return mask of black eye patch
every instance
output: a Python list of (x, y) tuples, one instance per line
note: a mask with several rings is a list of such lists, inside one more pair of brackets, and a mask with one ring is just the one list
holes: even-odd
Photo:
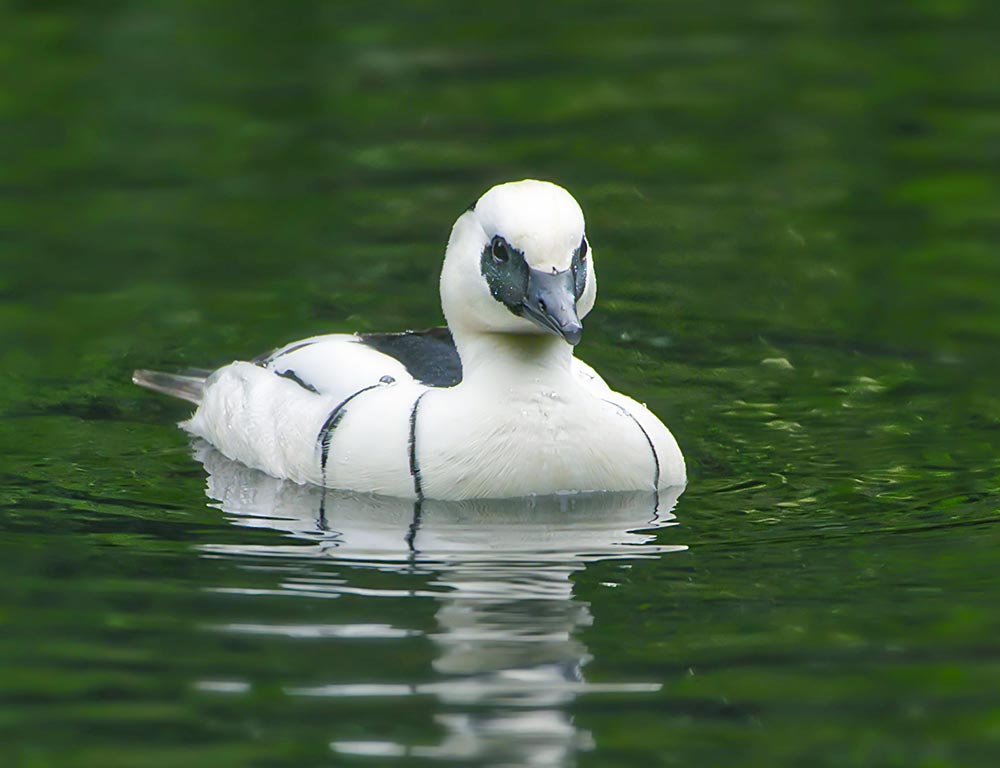
[(580, 244), (574, 252), (572, 258), (571, 267), (574, 278), (574, 286), (575, 296), (578, 301), (581, 298), (586, 288), (588, 269), (588, 244), (585, 237), (583, 237)]
[(485, 246), (481, 256), (481, 272), (486, 281), (493, 298), (502, 303), (515, 314), (520, 314), (528, 286), (529, 268), (522, 252), (512, 246), (502, 237), (496, 236)]

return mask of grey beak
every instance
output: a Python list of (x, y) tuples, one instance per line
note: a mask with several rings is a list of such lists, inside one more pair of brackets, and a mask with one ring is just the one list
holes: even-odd
[(577, 312), (575, 289), (575, 280), (571, 270), (552, 273), (548, 273), (541, 270), (529, 269), (527, 289), (522, 305), (522, 315), (531, 320), (539, 326), (561, 337), (570, 344), (575, 346), (581, 340), (583, 328)]

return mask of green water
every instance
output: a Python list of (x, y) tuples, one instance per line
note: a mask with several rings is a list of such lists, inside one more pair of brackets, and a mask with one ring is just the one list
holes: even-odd
[[(369, 6), (311, 2), (0, 2), (0, 350), (0, 473), (0, 752), (4, 766), (101, 766), (526, 765), (997, 766), (1000, 749), (1000, 5), (966, 0), (906, 2), (594, 3), (396, 3)], [(338, 496), (322, 511), (312, 490), (282, 486), (191, 445), (174, 425), (188, 409), (129, 385), (131, 369), (218, 365), (320, 331), (416, 329), (441, 322), (435, 282), (451, 221), (490, 184), (531, 175), (565, 184), (584, 205), (601, 291), (578, 352), (616, 387), (648, 403), (674, 431), (687, 457), (691, 482), (679, 500), (624, 497), (433, 507), (417, 522), (408, 507)]]

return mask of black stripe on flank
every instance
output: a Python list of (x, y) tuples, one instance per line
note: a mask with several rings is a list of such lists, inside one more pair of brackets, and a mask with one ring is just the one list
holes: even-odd
[(635, 416), (623, 406), (612, 401), (604, 400), (616, 407), (633, 421), (640, 430), (645, 438), (652, 454), (654, 462), (654, 483), (653, 487), (654, 491), (659, 491), (660, 475), (660, 465), (657, 453), (653, 442), (648, 433)]
[(421, 401), (427, 393), (426, 391), (417, 398), (412, 407), (409, 422), (409, 432), (408, 449), (409, 467), (410, 473), (413, 479), (414, 491), (419, 501), (424, 498), (423, 493), (421, 472), (417, 455), (416, 430), (418, 409)]
[(422, 519), (422, 500), (418, 499), (414, 503), (412, 520), (405, 537), (405, 541), (411, 553), (415, 554), (417, 550), (415, 545), (417, 534), (419, 530)]
[(321, 453), (321, 469), (324, 475), (324, 485), (325, 483), (325, 472), (328, 460), (330, 444), (333, 432), (344, 417), (347, 404), (359, 395), (365, 392), (383, 386), (380, 384), (374, 384), (357, 391), (345, 399), (332, 410), (319, 431), (317, 439)]
[(318, 394), (318, 390), (312, 385), (304, 381), (292, 370), (290, 369), (283, 371), (275, 371), (277, 376), (291, 380), (307, 391)]
[(317, 519), (317, 527), (319, 531), (325, 532), (329, 532), (329, 527), (326, 514), (326, 495), (327, 489), (324, 485), (321, 492), (321, 496)]

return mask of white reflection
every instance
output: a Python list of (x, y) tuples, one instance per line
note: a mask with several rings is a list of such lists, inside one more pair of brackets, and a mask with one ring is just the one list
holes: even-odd
[[(579, 694), (656, 692), (659, 683), (588, 683), (582, 671), (590, 656), (580, 639), (580, 629), (594, 622), (587, 603), (574, 598), (572, 575), (596, 560), (648, 558), (685, 548), (655, 543), (655, 530), (673, 524), (671, 510), (680, 492), (581, 495), (459, 502), (412, 501), (336, 492), (281, 481), (229, 461), (205, 444), (195, 449), (209, 474), (207, 492), (237, 525), (277, 529), (312, 544), (265, 546), (219, 545), (204, 548), (208, 554), (258, 555), (265, 570), (268, 558), (331, 558), (349, 564), (336, 578), (283, 573), (278, 589), (226, 591), (335, 597), (343, 594), (435, 599), (437, 630), (429, 635), (437, 648), (434, 682), (371, 685), (361, 680), (317, 682), (315, 686), (287, 688), (288, 694), (309, 697), (422, 697), (441, 702), (434, 719), (447, 733), (438, 745), (406, 744), (377, 740), (332, 742), (337, 753), (402, 758), (474, 760), (487, 765), (572, 766), (576, 752), (592, 745), (591, 735), (576, 726), (566, 708)], [(415, 631), (394, 625), (387, 623), (358, 625), (213, 625), (217, 631), (317, 638), (410, 638)], [(419, 576), (420, 590), (377, 589), (350, 582), (351, 576), (369, 568)]]

